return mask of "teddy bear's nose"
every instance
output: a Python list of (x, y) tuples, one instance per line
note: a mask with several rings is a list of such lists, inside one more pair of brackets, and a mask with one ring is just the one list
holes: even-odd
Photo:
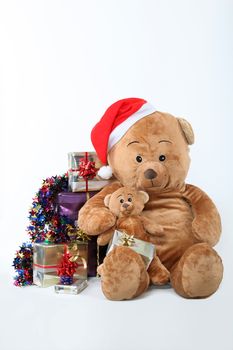
[(144, 173), (145, 178), (148, 179), (152, 179), (156, 178), (157, 174), (153, 169), (147, 169)]
[(129, 206), (129, 204), (125, 203), (123, 203), (122, 206), (123, 207), (127, 209)]

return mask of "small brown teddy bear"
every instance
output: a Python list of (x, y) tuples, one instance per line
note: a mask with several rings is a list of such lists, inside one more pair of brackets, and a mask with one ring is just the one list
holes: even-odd
[[(163, 229), (161, 225), (156, 224), (149, 219), (141, 215), (145, 205), (149, 200), (149, 195), (144, 191), (137, 191), (134, 189), (127, 187), (121, 187), (113, 193), (107, 195), (104, 199), (104, 205), (117, 217), (116, 225), (116, 229), (125, 232), (129, 235), (133, 235), (135, 238), (149, 242), (154, 242), (153, 235), (162, 233)], [(149, 276), (147, 282), (151, 281), (153, 284), (160, 285), (167, 283), (169, 281), (170, 275), (169, 271), (162, 264), (157, 256), (155, 256), (150, 265), (148, 271)], [(112, 232), (102, 233), (98, 238), (98, 242), (101, 246), (106, 244), (112, 239)], [(113, 283), (110, 287), (105, 285), (104, 291), (114, 287)], [(99, 274), (101, 275), (103, 264), (98, 269)]]

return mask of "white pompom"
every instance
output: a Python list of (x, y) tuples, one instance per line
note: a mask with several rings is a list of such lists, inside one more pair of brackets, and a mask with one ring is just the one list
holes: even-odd
[(112, 170), (110, 166), (103, 166), (99, 169), (98, 174), (102, 179), (106, 179), (106, 180), (111, 178), (112, 176)]

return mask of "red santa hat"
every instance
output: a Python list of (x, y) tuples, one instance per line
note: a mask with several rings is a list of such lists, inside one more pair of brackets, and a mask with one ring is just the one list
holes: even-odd
[[(156, 109), (149, 103), (146, 100), (138, 98), (127, 98), (118, 101), (111, 105), (106, 111), (103, 116), (100, 120), (95, 126), (92, 130), (91, 135), (91, 139), (94, 147), (99, 158), (103, 164), (107, 164), (107, 156), (108, 152), (123, 136), (127, 132), (129, 128), (139, 120), (148, 115), (156, 111)], [(113, 175), (109, 166), (104, 166), (100, 168), (98, 174), (99, 176), (106, 179), (110, 178)]]

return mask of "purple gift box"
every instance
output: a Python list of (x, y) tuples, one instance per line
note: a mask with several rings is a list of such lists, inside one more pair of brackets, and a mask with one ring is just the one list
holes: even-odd
[[(58, 194), (57, 199), (57, 209), (59, 215), (68, 217), (72, 222), (74, 224), (78, 217), (78, 213), (81, 208), (86, 202), (90, 198), (94, 196), (99, 191), (94, 191), (90, 192), (62, 192)], [(98, 273), (96, 272), (98, 264), (101, 264), (106, 254), (107, 246), (99, 247), (99, 251), (98, 253), (97, 240), (97, 236), (90, 236), (90, 240), (88, 242), (88, 266), (87, 268), (89, 277), (94, 277)]]
[(76, 193), (70, 192), (63, 192), (59, 193), (57, 198), (58, 210), (59, 215), (63, 215), (69, 218), (73, 223), (77, 220), (79, 211), (89, 198), (93, 197), (93, 196), (98, 192), (95, 191), (91, 192), (80, 192)]

